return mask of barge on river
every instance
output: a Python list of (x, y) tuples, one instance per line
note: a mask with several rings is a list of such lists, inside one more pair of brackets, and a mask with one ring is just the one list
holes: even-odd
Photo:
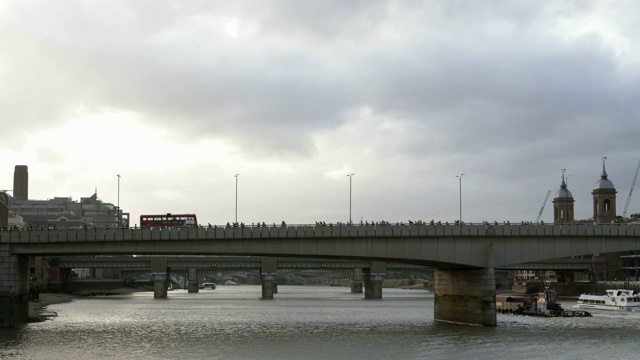
[(593, 316), (588, 311), (582, 310), (566, 310), (557, 302), (556, 295), (554, 291), (546, 287), (545, 291), (540, 291), (534, 296), (498, 296), (496, 299), (496, 308), (498, 313), (520, 315), (547, 317), (589, 317)]

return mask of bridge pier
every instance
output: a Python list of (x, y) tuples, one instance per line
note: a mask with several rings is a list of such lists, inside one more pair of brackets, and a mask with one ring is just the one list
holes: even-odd
[(351, 293), (363, 293), (362, 273), (362, 269), (358, 268), (354, 268), (356, 269), (353, 269), (354, 273), (353, 279), (351, 282)]
[(63, 292), (71, 292), (75, 291), (73, 287), (72, 280), (72, 269), (70, 268), (61, 268), (60, 271), (60, 281), (59, 290)]
[(495, 280), (495, 272), (493, 268), (478, 269), (436, 270), (435, 274), (434, 319), (438, 321), (462, 324), (484, 326), (497, 326)]
[(261, 257), (261, 271), (262, 293), (262, 299), (273, 299), (274, 293), (277, 293), (277, 285), (276, 281), (277, 267), (277, 258), (269, 257)]
[(276, 274), (274, 273), (263, 273), (262, 275), (261, 273), (262, 291), (262, 299), (273, 299), (274, 291), (276, 284), (275, 285), (276, 278)]
[(197, 269), (193, 268), (189, 269), (188, 279), (188, 283), (187, 287), (188, 289), (188, 293), (198, 293), (199, 291), (199, 286), (197, 278)]
[(365, 299), (382, 299), (382, 285), (385, 275), (384, 273), (372, 273), (370, 274), (366, 274), (362, 277), (364, 277), (364, 287)]
[(369, 269), (362, 270), (362, 276), (364, 284), (365, 299), (382, 299), (382, 286), (386, 273), (386, 262), (372, 261)]
[(25, 322), (29, 314), (28, 305), (29, 298), (28, 265), (28, 258), (24, 256), (11, 255), (10, 245), (3, 243), (0, 247), (0, 328), (15, 327)]
[(153, 273), (152, 278), (153, 278), (154, 288), (154, 298), (167, 298), (167, 277), (166, 273)]
[(151, 261), (152, 277), (154, 285), (154, 298), (167, 298), (167, 284), (168, 274), (167, 263), (167, 259), (163, 257), (154, 257)]

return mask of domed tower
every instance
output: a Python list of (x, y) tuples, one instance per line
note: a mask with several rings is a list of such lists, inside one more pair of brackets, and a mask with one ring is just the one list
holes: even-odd
[(601, 177), (596, 183), (592, 193), (593, 197), (593, 220), (597, 223), (610, 223), (616, 220), (616, 194), (617, 192), (612, 182), (608, 178), (605, 167), (605, 162), (607, 158), (603, 157), (602, 159), (603, 163), (603, 168)]
[(557, 191), (553, 200), (554, 210), (554, 223), (566, 223), (574, 221), (574, 199), (571, 192), (568, 190), (567, 185), (565, 179), (565, 173), (566, 169), (562, 169), (562, 179), (561, 188)]

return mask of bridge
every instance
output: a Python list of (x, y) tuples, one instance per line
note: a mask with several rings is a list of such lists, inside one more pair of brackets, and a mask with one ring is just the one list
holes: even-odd
[[(157, 273), (167, 268), (167, 279), (170, 274), (178, 274), (188, 279), (188, 291), (194, 293), (198, 292), (198, 279), (222, 271), (239, 271), (253, 273), (259, 275), (264, 267), (266, 261), (274, 263), (276, 268), (276, 276), (282, 276), (302, 270), (318, 270), (329, 271), (347, 278), (351, 281), (351, 291), (355, 293), (362, 293), (363, 287), (362, 269), (369, 269), (374, 268), (378, 272), (400, 272), (413, 274), (419, 277), (433, 280), (435, 269), (412, 264), (384, 263), (359, 260), (322, 259), (281, 257), (277, 258), (225, 256), (180, 256), (157, 258), (159, 257), (137, 256), (80, 257), (79, 256), (58, 258), (56, 262), (62, 273), (65, 281), (69, 281), (70, 269), (75, 268), (81, 268), (122, 269), (130, 275), (150, 274), (155, 263), (161, 264), (160, 268), (155, 269)], [(365, 294), (365, 298), (382, 298), (382, 287)], [(162, 295), (157, 297), (166, 297), (166, 291), (160, 290)], [(268, 297), (265, 290), (263, 288), (263, 298)], [(274, 292), (278, 288), (274, 285)]]
[[(398, 225), (332, 226), (305, 225), (274, 227), (239, 227), (124, 229), (76, 229), (12, 231), (0, 233), (0, 302), (0, 326), (13, 326), (25, 320), (28, 313), (28, 256), (103, 255), (206, 255), (281, 257), (357, 260), (371, 261), (371, 268), (363, 270), (363, 275), (374, 289), (381, 283), (385, 273), (376, 268), (377, 264), (390, 262), (403, 263), (435, 268), (434, 318), (439, 321), (496, 327), (495, 295), (495, 269), (520, 264), (584, 255), (640, 250), (640, 224), (557, 224), (551, 225), (529, 224), (486, 224), (402, 224)], [(268, 289), (275, 279), (275, 261), (264, 261), (261, 268), (262, 289)]]
[[(351, 290), (355, 293), (362, 293), (362, 284), (361, 269), (384, 266), (386, 272), (405, 273), (433, 281), (435, 269), (418, 265), (395, 263), (388, 263), (376, 265), (369, 261), (343, 260), (335, 259), (331, 260), (311, 258), (276, 258), (277, 276), (282, 276), (304, 270), (323, 270), (342, 275), (351, 281)], [(188, 278), (193, 275), (189, 273), (190, 269), (196, 269), (196, 278), (200, 279), (217, 272), (246, 272), (259, 276), (262, 265), (262, 257), (204, 256), (175, 256), (166, 258), (166, 265), (172, 274), (176, 274)], [(57, 267), (66, 275), (65, 279), (71, 275), (70, 270), (75, 268), (100, 269), (120, 269), (124, 278), (141, 274), (150, 274), (152, 261), (151, 257), (129, 256), (87, 257), (79, 256), (56, 258)], [(496, 270), (496, 280), (505, 279), (510, 270), (589, 270), (597, 263), (602, 263), (602, 259), (582, 258), (565, 258), (506, 266)], [(196, 287), (192, 284), (191, 292), (198, 292)]]

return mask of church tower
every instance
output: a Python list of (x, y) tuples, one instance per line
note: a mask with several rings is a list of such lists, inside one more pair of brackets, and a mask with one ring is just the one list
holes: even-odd
[(562, 169), (562, 179), (561, 188), (557, 191), (553, 200), (554, 210), (554, 223), (568, 223), (574, 221), (574, 199), (571, 192), (568, 190), (567, 185), (565, 178), (565, 173), (566, 169)]
[(605, 167), (605, 162), (607, 158), (603, 157), (602, 159), (603, 163), (603, 168), (600, 180), (598, 180), (592, 192), (593, 198), (593, 219), (595, 223), (610, 223), (616, 221), (616, 194), (617, 192), (612, 182), (608, 178)]

